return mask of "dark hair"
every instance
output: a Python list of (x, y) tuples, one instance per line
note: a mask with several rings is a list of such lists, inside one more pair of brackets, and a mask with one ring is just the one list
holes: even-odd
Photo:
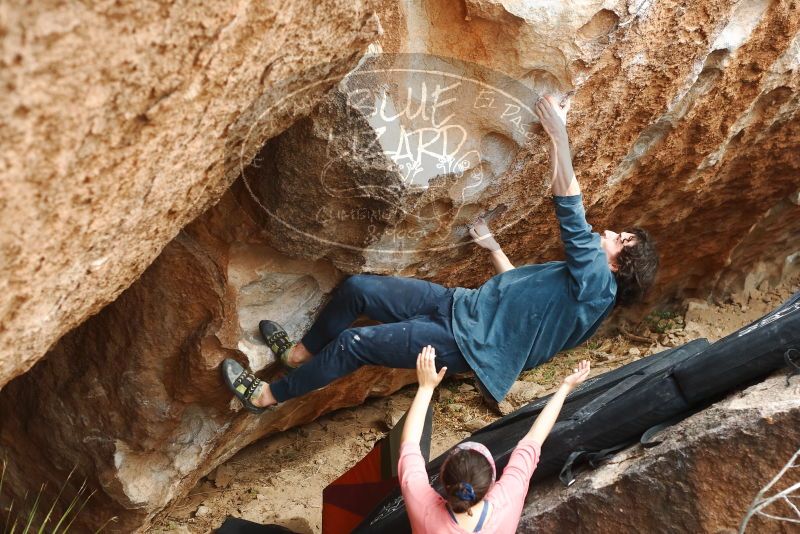
[[(448, 505), (454, 513), (460, 513), (467, 512), (471, 515), (470, 507), (481, 501), (491, 487), (493, 470), (491, 464), (483, 455), (476, 451), (467, 449), (456, 451), (447, 458), (442, 468), (442, 482), (447, 498)], [(456, 494), (464, 494), (467, 484), (471, 485), (474, 493), (474, 499), (465, 500)]]
[(617, 282), (617, 290), (616, 305), (624, 306), (632, 304), (642, 299), (654, 281), (659, 264), (659, 259), (655, 244), (647, 231), (641, 228), (636, 227), (625, 231), (636, 235), (633, 245), (623, 247), (616, 259), (617, 270), (614, 274)]

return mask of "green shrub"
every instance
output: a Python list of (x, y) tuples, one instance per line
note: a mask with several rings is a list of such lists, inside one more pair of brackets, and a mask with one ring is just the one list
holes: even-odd
[(653, 311), (645, 318), (645, 322), (651, 331), (661, 334), (680, 328), (684, 326), (683, 316), (678, 312), (662, 310), (660, 311)]

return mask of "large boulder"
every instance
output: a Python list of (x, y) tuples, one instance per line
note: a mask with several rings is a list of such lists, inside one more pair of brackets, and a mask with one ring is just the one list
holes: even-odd
[(242, 159), (247, 163), (266, 140), (284, 130), (355, 64), (362, 51), (381, 32), (373, 0), (302, 0), (290, 3), (217, 1), (172, 4), (143, 0), (123, 6), (71, 3), (60, 6), (23, 2), (4, 2), (0, 19), (0, 106), (4, 111), (0, 134), (3, 150), (0, 156), (0, 259), (0, 386), (30, 368), (57, 339), (109, 303), (136, 280), (180, 229), (215, 203), (239, 175)]
[[(530, 110), (537, 97), (550, 91), (560, 96), (576, 90), (569, 123), (575, 167), (583, 189), (590, 222), (600, 229), (645, 226), (656, 236), (662, 255), (662, 269), (653, 299), (735, 289), (752, 269), (767, 261), (781, 271), (785, 257), (799, 249), (797, 193), (800, 170), (800, 123), (798, 116), (799, 15), (790, 2), (622, 2), (578, 1), (532, 5), (509, 1), (471, 1), (462, 6), (440, 0), (406, 4), (384, 18), (383, 58), (363, 60), (313, 112), (263, 149), (264, 169), (249, 176), (255, 199), (261, 202), (265, 225), (276, 228), (271, 244), (285, 253), (313, 259), (326, 255), (345, 271), (400, 272), (475, 286), (492, 274), (483, 252), (467, 245), (465, 222), (484, 213), (512, 261), (526, 263), (559, 258), (560, 246), (549, 200), (547, 141)], [(461, 128), (466, 142), (454, 148), (447, 144)], [(420, 142), (429, 131), (438, 134), (438, 141)]]

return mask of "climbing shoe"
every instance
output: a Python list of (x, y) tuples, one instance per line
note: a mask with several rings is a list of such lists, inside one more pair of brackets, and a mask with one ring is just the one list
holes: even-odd
[(295, 344), (291, 342), (284, 328), (279, 324), (273, 321), (267, 320), (263, 320), (259, 322), (259, 330), (267, 345), (270, 349), (280, 360), (288, 368), (294, 369), (299, 366), (289, 363), (288, 356)]
[(263, 382), (252, 373), (247, 370), (235, 360), (228, 358), (221, 363), (221, 372), (225, 383), (232, 392), (248, 411), (257, 414), (263, 413), (267, 408), (257, 406), (252, 403), (251, 399), (258, 388)]

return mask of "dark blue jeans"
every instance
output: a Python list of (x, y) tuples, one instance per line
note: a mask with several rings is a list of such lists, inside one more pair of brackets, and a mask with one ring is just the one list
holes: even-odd
[[(322, 387), (364, 365), (374, 365), (397, 368), (415, 368), (417, 356), (423, 347), (430, 344), (435, 348), (437, 369), (446, 366), (448, 375), (471, 370), (456, 344), (452, 331), (451, 318), (453, 290), (437, 284), (411, 278), (370, 275), (353, 275), (338, 287), (332, 300), (327, 304), (302, 342), (314, 357), (269, 387), (279, 403)], [(353, 328), (347, 328), (362, 314), (385, 324)]]

